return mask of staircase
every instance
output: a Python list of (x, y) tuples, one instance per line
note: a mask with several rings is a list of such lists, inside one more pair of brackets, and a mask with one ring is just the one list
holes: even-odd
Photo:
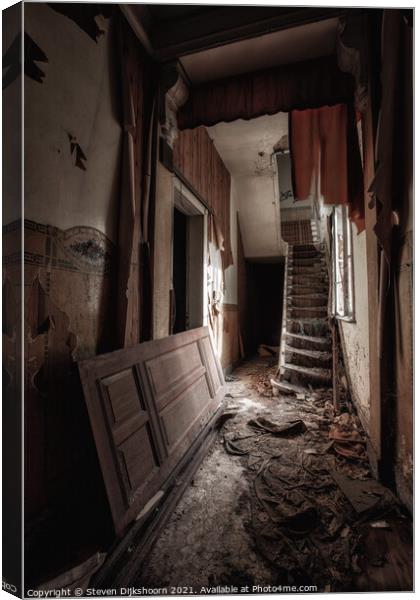
[(328, 304), (329, 284), (324, 245), (316, 243), (290, 245), (286, 264), (283, 323), (278, 381), (272, 379), (272, 385), (283, 393), (307, 393), (310, 388), (330, 387), (332, 383), (332, 370), (331, 336), (328, 321)]

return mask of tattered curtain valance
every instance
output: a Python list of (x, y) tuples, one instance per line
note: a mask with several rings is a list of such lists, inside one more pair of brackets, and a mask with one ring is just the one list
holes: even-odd
[(178, 128), (183, 129), (195, 128), (200, 125), (211, 126), (221, 122), (230, 122), (240, 118), (247, 120), (263, 115), (300, 109), (314, 108), (352, 101), (354, 93), (354, 80), (352, 76), (343, 72), (338, 68), (335, 56), (328, 56), (241, 75), (207, 83), (190, 89), (189, 97), (186, 103), (178, 112)]
[(320, 178), (320, 190), (326, 204), (341, 205), (348, 205), (350, 219), (355, 223), (359, 232), (365, 228), (364, 210), (363, 174), (356, 125), (355, 113), (351, 103), (312, 109), (291, 111), (289, 121), (289, 130), (294, 196), (296, 200), (305, 200), (310, 196), (312, 178), (318, 173)]

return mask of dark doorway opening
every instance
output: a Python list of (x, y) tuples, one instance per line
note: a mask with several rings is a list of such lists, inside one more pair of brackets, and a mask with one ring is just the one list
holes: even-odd
[(173, 326), (172, 333), (178, 333), (187, 330), (187, 219), (188, 217), (174, 207), (173, 252), (173, 290), (174, 297), (173, 308), (174, 312), (173, 317)]
[(281, 333), (283, 304), (284, 270), (284, 261), (272, 263), (263, 263), (247, 262), (247, 328), (245, 346), (246, 355), (251, 356), (255, 354), (260, 344), (265, 344), (271, 346), (279, 346)]

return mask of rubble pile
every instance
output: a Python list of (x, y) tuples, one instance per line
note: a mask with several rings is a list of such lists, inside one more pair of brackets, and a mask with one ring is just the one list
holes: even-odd
[[(363, 541), (370, 524), (385, 522), (386, 515), (398, 506), (392, 494), (372, 477), (366, 453), (366, 438), (357, 416), (348, 412), (335, 415), (331, 389), (319, 389), (306, 394), (278, 396), (264, 404), (267, 408), (253, 418), (247, 419), (239, 413), (224, 424), (223, 430), (225, 451), (243, 461), (250, 484), (251, 527), (257, 549), (278, 571), (284, 584), (316, 584), (319, 591), (342, 591), (350, 588), (352, 580), (361, 570), (364, 558)], [(260, 365), (254, 372), (248, 372), (252, 386), (263, 396), (270, 397), (268, 390), (274, 365), (269, 365), (263, 370)]]

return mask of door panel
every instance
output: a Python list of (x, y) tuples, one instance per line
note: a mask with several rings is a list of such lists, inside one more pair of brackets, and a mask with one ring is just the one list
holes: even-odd
[(192, 344), (180, 348), (163, 356), (159, 356), (151, 360), (146, 362), (146, 366), (151, 387), (158, 409), (162, 408), (182, 391), (186, 385), (186, 379), (192, 379), (204, 374), (206, 369), (203, 365), (197, 344)]
[(209, 389), (206, 381), (204, 377), (200, 377), (177, 398), (159, 414), (162, 422), (169, 453), (173, 452), (175, 446), (183, 440), (197, 419), (204, 412), (209, 400)]
[(191, 444), (217, 409), (224, 396), (224, 379), (219, 361), (214, 352), (208, 328), (203, 327), (101, 356), (78, 363), (85, 396), (116, 532), (121, 533), (165, 482), (171, 472), (188, 450)]
[(150, 413), (147, 409), (136, 370), (132, 367), (99, 379), (99, 392), (102, 403), (104, 424), (109, 436), (110, 450), (114, 458), (115, 468), (121, 494), (121, 502), (128, 508), (131, 504), (136, 493), (146, 485), (151, 475), (157, 472), (160, 464), (158, 448), (156, 439), (158, 435), (150, 419)]
[(137, 490), (147, 482), (149, 476), (157, 470), (158, 465), (149, 424), (144, 427), (137, 430), (118, 447), (119, 459), (122, 472), (125, 477), (127, 495), (130, 501)]

